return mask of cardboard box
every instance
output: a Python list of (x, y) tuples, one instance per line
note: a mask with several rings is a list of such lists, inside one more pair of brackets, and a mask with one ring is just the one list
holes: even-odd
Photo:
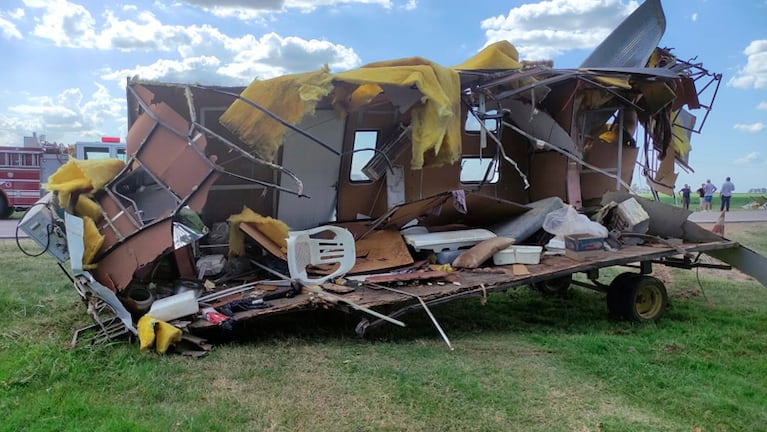
[(620, 203), (615, 210), (611, 229), (619, 231), (627, 231), (637, 233), (646, 233), (649, 228), (649, 215), (638, 202), (633, 197)]
[(604, 249), (604, 238), (599, 237), (588, 234), (577, 234), (573, 235), (568, 235), (564, 236), (565, 248), (569, 250), (578, 252), (585, 251), (600, 251)]
[(570, 249), (565, 249), (565, 256), (578, 261), (586, 261), (596, 259), (604, 256), (608, 251), (602, 250), (574, 251)]

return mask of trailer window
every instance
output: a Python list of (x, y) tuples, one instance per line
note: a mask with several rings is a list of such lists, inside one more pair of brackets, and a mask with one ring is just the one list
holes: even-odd
[(371, 160), (375, 153), (370, 149), (375, 149), (379, 132), (377, 131), (356, 131), (353, 148), (352, 161), (349, 180), (352, 182), (367, 182), (371, 180), (367, 175), (362, 172), (362, 168)]
[(109, 148), (99, 147), (84, 147), (84, 159), (88, 160), (99, 159), (106, 159), (110, 157)]
[(484, 178), (486, 173), (490, 170), (488, 177), (487, 183), (497, 183), (499, 180), (499, 175), (498, 164), (496, 160), (492, 158), (466, 157), (468, 158), (462, 158), (461, 164), (460, 181), (462, 183), (480, 183)]
[[(465, 132), (470, 133), (479, 133), (481, 129), (480, 121), (470, 112), (469, 112), (466, 119), (465, 126)], [(490, 132), (495, 132), (498, 128), (498, 120), (494, 118), (484, 119), (484, 124), (486, 129)], [(489, 116), (493, 116), (497, 114), (497, 110), (493, 109), (495, 110), (490, 110), (485, 113), (484, 114)], [(474, 106), (472, 109), (473, 112), (477, 113), (481, 116), (483, 113), (479, 113), (478, 107)]]
[(117, 149), (117, 159), (124, 161), (126, 161), (126, 149), (122, 148), (118, 148), (120, 149)]

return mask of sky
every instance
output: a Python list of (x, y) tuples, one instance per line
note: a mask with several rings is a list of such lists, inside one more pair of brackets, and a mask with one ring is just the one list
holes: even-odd
[[(318, 69), (327, 64), (334, 73), (375, 61), (420, 56), (445, 66), (456, 65), (492, 42), (505, 39), (515, 46), (524, 60), (552, 60), (555, 68), (576, 68), (606, 36), (642, 1), (608, 0), (471, 0), (177, 0), (173, 1), (3, 0), (0, 10), (0, 83), (0, 145), (22, 145), (24, 136), (44, 134), (47, 140), (66, 144), (128, 134), (124, 84), (129, 76), (158, 81), (215, 85), (247, 85), (253, 80)], [(667, 26), (659, 46), (670, 48), (681, 59), (703, 64), (707, 70), (724, 75), (716, 100), (700, 134), (693, 134), (690, 161), (695, 173), (680, 172), (677, 187), (685, 183), (695, 186), (710, 178), (717, 185), (730, 175), (739, 193), (767, 185), (767, 0), (662, 0)], [(702, 110), (693, 110), (700, 123), (703, 117)]]

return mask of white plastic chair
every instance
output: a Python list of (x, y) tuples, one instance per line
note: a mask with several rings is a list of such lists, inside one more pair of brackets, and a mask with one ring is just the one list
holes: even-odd
[[(324, 226), (301, 231), (290, 231), (287, 240), (288, 267), (291, 278), (307, 284), (320, 284), (330, 279), (346, 273), (354, 266), (356, 259), (355, 242), (352, 233), (344, 228), (333, 226)], [(330, 274), (315, 278), (309, 278), (306, 269), (307, 265), (336, 264), (340, 264), (338, 268)], [(334, 236), (330, 238), (315, 235), (327, 232), (331, 232)]]

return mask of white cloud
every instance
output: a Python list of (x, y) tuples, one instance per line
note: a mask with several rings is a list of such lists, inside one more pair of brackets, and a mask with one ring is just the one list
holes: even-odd
[(586, 49), (595, 47), (627, 16), (639, 5), (633, 0), (625, 4), (619, 0), (590, 1), (572, 0), (548, 0), (535, 3), (525, 4), (510, 10), (507, 16), (497, 16), (483, 20), (481, 26), (485, 31), (487, 44), (502, 40), (508, 40), (518, 49), (521, 58), (530, 60), (549, 59), (573, 49)]
[[(104, 71), (102, 78), (115, 80), (122, 86), (126, 77), (137, 75), (145, 79), (179, 82), (201, 82), (225, 85), (244, 85), (256, 78), (269, 78), (281, 74), (316, 70), (326, 64), (334, 70), (344, 70), (358, 66), (362, 62), (353, 49), (327, 41), (294, 37), (283, 37), (273, 33), (267, 34), (258, 39), (251, 34), (232, 38), (211, 25), (180, 26), (163, 24), (150, 12), (124, 7), (121, 12), (131, 14), (131, 19), (118, 18), (116, 11), (107, 10), (103, 15), (103, 28), (96, 30), (94, 19), (88, 11), (65, 0), (25, 0), (36, 7), (47, 6), (35, 31), (36, 35), (53, 41), (56, 45), (77, 48), (124, 51), (177, 52), (178, 57), (160, 58), (149, 64), (128, 69)], [(230, 0), (226, 5), (235, 5), (235, 1)], [(288, 0), (286, 4), (301, 3)]]
[(177, 26), (163, 25), (151, 12), (139, 11), (128, 7), (122, 10), (135, 13), (135, 20), (118, 18), (113, 11), (106, 11), (102, 21), (103, 25), (101, 29), (96, 29), (96, 21), (89, 11), (82, 6), (63, 0), (26, 0), (30, 7), (45, 8), (33, 31), (34, 35), (51, 41), (58, 46), (66, 47), (108, 50), (115, 49), (122, 51), (153, 50), (167, 51), (194, 43), (207, 36), (214, 36), (206, 33), (205, 27), (193, 26)]
[(767, 110), (767, 101), (763, 101), (765, 102), (761, 102), (757, 105), (757, 109), (762, 110)]
[(417, 8), (417, 0), (408, 0), (406, 4), (402, 8), (409, 11), (414, 10)]
[(31, 8), (40, 8), (45, 9), (42, 17), (38, 19), (32, 34), (39, 37), (53, 41), (57, 46), (74, 47), (93, 47), (97, 46), (98, 36), (95, 30), (95, 20), (88, 10), (81, 5), (71, 3), (65, 0), (24, 0), (26, 5)]
[(765, 127), (764, 123), (758, 122), (757, 123), (747, 124), (735, 124), (734, 129), (745, 132), (756, 133), (762, 131)]
[(694, 22), (696, 22), (698, 18), (698, 13), (693, 13), (691, 16), (691, 20)]
[(181, 60), (160, 59), (150, 64), (127, 69), (115, 70), (106, 70), (100, 78), (107, 80), (114, 80), (120, 85), (124, 85), (126, 78), (131, 77), (138, 77), (142, 79), (181, 83), (192, 82), (207, 84), (233, 85), (234, 83), (221, 82), (217, 75), (217, 69), (221, 66), (221, 62), (218, 58), (211, 56), (198, 56), (194, 57), (187, 57)]
[(15, 24), (11, 22), (0, 17), (0, 36), (3, 38), (9, 39), (13, 38), (20, 39), (23, 37), (17, 28), (16, 28)]
[(126, 104), (124, 98), (115, 98), (109, 95), (107, 89), (102, 85), (96, 84), (97, 88), (93, 94), (85, 96), (80, 89), (73, 88), (65, 90), (55, 97), (42, 97), (30, 98), (26, 103), (10, 106), (9, 110), (15, 117), (0, 116), (0, 145), (19, 145), (19, 136), (27, 135), (32, 131), (40, 131), (63, 142), (71, 143), (78, 140), (96, 139), (105, 135), (124, 135), (126, 131), (102, 130), (102, 124), (108, 120), (113, 121), (125, 118), (124, 108)]
[(25, 10), (21, 8), (18, 8), (14, 10), (7, 13), (10, 18), (17, 20), (22, 19), (25, 15)]
[(752, 152), (740, 158), (734, 160), (734, 164), (745, 165), (759, 165), (767, 163), (767, 160), (758, 152)]
[(728, 85), (739, 88), (748, 89), (767, 89), (767, 38), (760, 40), (755, 40), (750, 43), (743, 52), (747, 57), (747, 62), (745, 66), (739, 70), (736, 75), (728, 81)]
[(392, 9), (392, 0), (261, 0), (257, 1), (247, 0), (182, 0), (188, 4), (201, 8), (217, 16), (237, 18), (244, 20), (259, 19), (265, 14), (295, 10), (302, 13), (307, 13), (321, 7), (331, 7), (352, 4), (361, 4), (376, 5), (388, 9)]
[(352, 49), (326, 41), (316, 40), (306, 40), (295, 37), (282, 37), (272, 32), (257, 39), (250, 35), (240, 38), (229, 38), (219, 33), (219, 38), (204, 38), (208, 43), (179, 48), (183, 58), (179, 60), (167, 59), (160, 59), (151, 64), (130, 69), (106, 71), (102, 76), (103, 79), (116, 80), (121, 86), (126, 77), (138, 76), (143, 79), (176, 82), (195, 82), (222, 85), (248, 85), (254, 78), (265, 79), (288, 73), (316, 70), (326, 64), (333, 70), (344, 70), (358, 66), (361, 62), (360, 58)]

